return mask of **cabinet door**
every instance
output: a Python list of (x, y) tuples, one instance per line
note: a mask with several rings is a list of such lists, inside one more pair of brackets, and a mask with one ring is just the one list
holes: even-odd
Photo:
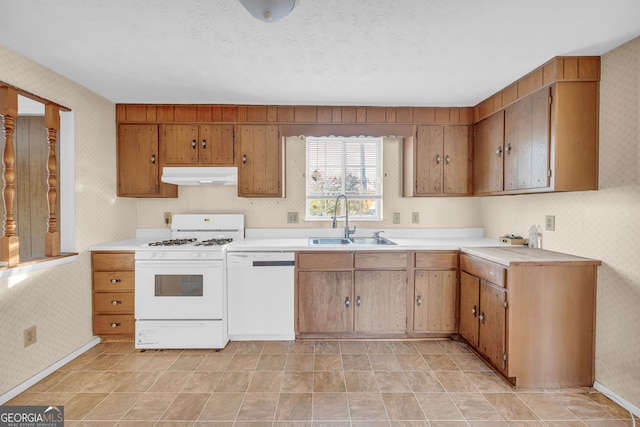
[(284, 166), (283, 157), (284, 148), (282, 140), (278, 137), (278, 126), (238, 126), (239, 150), (240, 159), (238, 188), (239, 196), (252, 197), (284, 197), (283, 188), (284, 184), (283, 170)]
[(479, 335), (479, 351), (484, 354), (495, 367), (504, 372), (506, 368), (506, 293), (505, 289), (494, 286), (481, 280), (480, 287), (480, 314), (478, 318), (480, 320)]
[(297, 294), (298, 304), (298, 333), (307, 333), (351, 332), (353, 328), (353, 315), (354, 307), (352, 295), (352, 275), (351, 271), (333, 272), (319, 272), (298, 272)]
[(416, 271), (414, 277), (414, 285), (415, 289), (414, 300), (414, 331), (423, 332), (456, 332), (455, 318), (456, 312), (456, 286), (457, 280), (455, 271), (444, 271)]
[(499, 112), (483, 120), (474, 126), (474, 159), (473, 164), (474, 170), (473, 174), (474, 180), (474, 193), (480, 193), (499, 192), (503, 190), (503, 172), (504, 128), (504, 112)]
[(545, 88), (517, 102), (506, 109), (505, 114), (505, 146), (504, 169), (504, 182), (505, 190), (514, 190), (549, 187), (548, 173), (549, 167), (549, 150), (550, 114), (549, 89)]
[(117, 163), (118, 173), (118, 196), (140, 197), (149, 196), (159, 197), (161, 192), (160, 173), (158, 154), (158, 126), (143, 124), (120, 124), (118, 128)]
[(230, 165), (234, 165), (234, 152), (233, 125), (199, 125), (199, 164)]
[(480, 305), (479, 295), (480, 291), (480, 279), (467, 273), (462, 270), (460, 280), (460, 317), (459, 334), (463, 337), (472, 345), (476, 347), (478, 346), (479, 329), (478, 316)]
[(163, 125), (163, 135), (162, 144), (165, 164), (198, 164), (199, 160), (198, 125)]
[(470, 148), (470, 126), (457, 125), (453, 126), (444, 126), (443, 145), (443, 180), (444, 184), (443, 191), (446, 194), (471, 194), (471, 180), (470, 169), (471, 165)]
[(437, 194), (441, 194), (443, 187), (442, 179), (444, 158), (443, 160), (443, 126), (439, 125), (427, 125), (423, 126), (418, 126), (416, 148), (416, 174), (415, 178), (416, 182), (416, 195)]
[(405, 332), (407, 327), (406, 304), (406, 292), (407, 276), (406, 271), (355, 271), (355, 321), (354, 330), (360, 332), (369, 332), (392, 333)]

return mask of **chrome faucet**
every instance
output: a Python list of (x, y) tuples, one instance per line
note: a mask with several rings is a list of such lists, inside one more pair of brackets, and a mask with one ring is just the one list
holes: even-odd
[(353, 227), (353, 230), (349, 229), (348, 216), (348, 201), (346, 195), (342, 194), (337, 196), (334, 208), (333, 223), (332, 227), (337, 229), (337, 210), (339, 201), (341, 198), (344, 199), (345, 211), (345, 231), (344, 238), (349, 240), (350, 235), (356, 232), (356, 226)]

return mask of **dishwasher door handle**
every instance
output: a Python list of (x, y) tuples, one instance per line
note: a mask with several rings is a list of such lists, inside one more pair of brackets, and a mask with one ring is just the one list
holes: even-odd
[(275, 260), (273, 261), (253, 261), (252, 265), (255, 267), (274, 267), (291, 266), (295, 266), (295, 261), (293, 260), (281, 260), (277, 261)]

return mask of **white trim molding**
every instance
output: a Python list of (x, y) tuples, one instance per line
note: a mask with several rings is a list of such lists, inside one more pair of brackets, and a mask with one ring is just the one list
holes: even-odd
[(620, 396), (600, 383), (595, 380), (593, 388), (601, 393), (640, 419), (640, 408)]

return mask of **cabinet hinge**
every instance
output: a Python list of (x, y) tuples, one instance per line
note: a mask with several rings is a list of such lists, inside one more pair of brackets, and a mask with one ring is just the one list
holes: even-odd
[(552, 103), (553, 98), (554, 97), (550, 96), (549, 95), (548, 100), (549, 105), (553, 104)]
[(504, 301), (503, 302), (503, 308), (507, 309), (508, 308), (508, 304), (506, 300)]
[(502, 356), (503, 361), (506, 362), (507, 360), (507, 354), (505, 351)]
[(547, 176), (550, 178), (552, 175), (552, 171), (550, 170), (547, 171)]

